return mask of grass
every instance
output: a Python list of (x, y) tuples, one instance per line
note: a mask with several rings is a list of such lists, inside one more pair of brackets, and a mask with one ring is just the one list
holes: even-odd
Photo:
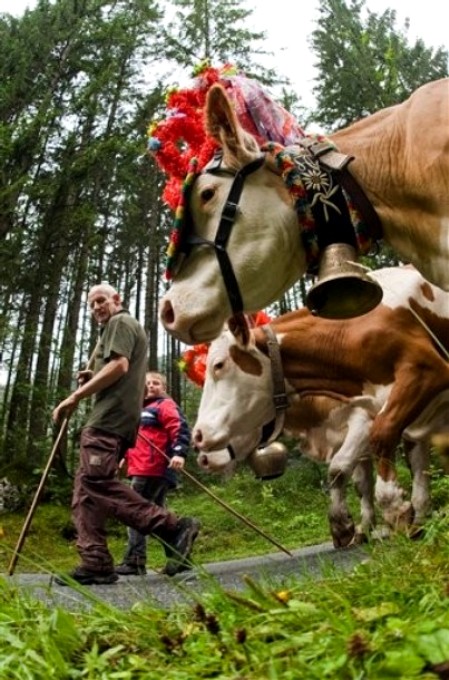
[[(314, 544), (329, 540), (327, 517), (328, 498), (321, 484), (322, 470), (309, 461), (304, 460), (289, 467), (283, 476), (270, 482), (257, 481), (249, 470), (242, 469), (229, 481), (203, 476), (200, 481), (212, 493), (288, 549)], [(183, 477), (180, 490), (169, 495), (168, 504), (177, 514), (197, 516), (202, 522), (202, 530), (195, 546), (194, 558), (200, 563), (275, 552), (279, 549), (246, 525), (188, 479)], [(62, 505), (48, 504), (38, 505), (16, 567), (16, 573), (47, 571), (49, 561), (59, 570), (71, 568), (78, 560), (74, 542), (63, 537), (71, 533), (70, 509), (67, 503)], [(0, 572), (6, 571), (23, 525), (26, 512), (0, 515), (3, 538), (0, 542)], [(116, 561), (121, 561), (126, 542), (126, 528), (118, 523), (109, 523), (109, 546)], [(148, 567), (157, 569), (164, 564), (164, 551), (157, 541), (150, 541), (148, 551)], [(198, 475), (193, 469), (191, 474)]]
[[(166, 612), (143, 603), (126, 612), (98, 602), (91, 610), (72, 613), (59, 608), (51, 609), (0, 580), (0, 677), (4, 680), (76, 679), (107, 680), (184, 680), (213, 678), (217, 680), (331, 680), (447, 679), (449, 666), (449, 535), (448, 531), (449, 479), (434, 471), (432, 483), (435, 510), (422, 540), (414, 542), (399, 534), (387, 542), (373, 543), (368, 548), (370, 558), (348, 573), (329, 567), (322, 579), (290, 577), (275, 587), (269, 582), (247, 580), (244, 592), (227, 592), (211, 581), (195, 605), (180, 605)], [(327, 502), (316, 468), (308, 465), (290, 469), (283, 478), (266, 485), (243, 474), (229, 483), (215, 482), (214, 490), (291, 548), (328, 539)], [(172, 507), (198, 515), (206, 526), (194, 555), (198, 561), (209, 561), (273, 549), (264, 540), (246, 534), (247, 530), (205, 496), (185, 486), (169, 500)], [(58, 567), (73, 557), (69, 546), (56, 539), (58, 527), (67, 520), (52, 507), (40, 507), (26, 549), (39, 570), (39, 557), (52, 543), (47, 535), (45, 545), (39, 545), (45, 527), (52, 537)], [(20, 517), (1, 517), (6, 543), (10, 529), (20, 527)], [(123, 537), (114, 535), (112, 542), (121, 554)]]

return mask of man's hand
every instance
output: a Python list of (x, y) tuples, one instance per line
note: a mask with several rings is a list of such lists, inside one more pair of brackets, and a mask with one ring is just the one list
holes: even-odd
[(72, 393), (71, 395), (59, 403), (59, 404), (54, 410), (52, 414), (52, 418), (55, 423), (59, 422), (62, 418), (62, 416), (69, 417), (73, 411), (76, 407), (79, 401), (79, 397), (76, 393)]
[(94, 374), (92, 370), (86, 369), (87, 370), (82, 370), (77, 373), (76, 378), (77, 382), (79, 386), (83, 385), (88, 382), (92, 378)]

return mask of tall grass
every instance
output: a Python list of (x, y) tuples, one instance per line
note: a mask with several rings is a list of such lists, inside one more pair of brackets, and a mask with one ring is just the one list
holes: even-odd
[[(329, 567), (318, 582), (311, 577), (287, 578), (281, 584), (247, 579), (244, 592), (227, 592), (210, 578), (194, 605), (178, 605), (167, 611), (142, 603), (127, 612), (96, 601), (88, 611), (68, 612), (60, 608), (50, 609), (0, 579), (0, 678), (5, 679), (74, 678), (136, 680), (191, 680), (195, 678), (214, 678), (220, 680), (291, 680), (419, 678), (448, 678), (449, 668), (449, 541), (446, 509), (449, 497), (449, 481), (435, 473), (432, 483), (435, 509), (421, 541), (413, 541), (402, 535), (368, 546), (368, 559), (348, 573)], [(328, 539), (326, 513), (327, 499), (315, 470), (307, 466), (308, 488), (298, 487), (298, 469), (267, 486), (255, 482), (245, 475), (229, 484), (216, 483), (216, 490), (226, 495), (226, 500), (238, 504), (290, 547), (298, 547), (297, 536), (309, 543), (313, 533), (307, 534), (304, 526), (315, 516), (315, 537)], [(234, 546), (238, 553), (251, 539), (242, 537), (243, 529), (202, 496), (185, 488), (171, 499), (171, 504), (200, 515), (206, 528), (194, 557), (207, 556), (207, 562), (224, 556), (230, 560)], [(234, 535), (237, 544), (222, 546), (214, 541), (213, 526)], [(36, 544), (42, 528), (35, 522), (33, 535), (28, 540), (36, 560), (42, 546)], [(272, 550), (255, 537), (252, 549)], [(40, 507), (41, 523), (49, 509)]]

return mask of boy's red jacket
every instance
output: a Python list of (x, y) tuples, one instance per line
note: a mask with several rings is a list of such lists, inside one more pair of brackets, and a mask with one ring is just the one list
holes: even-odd
[(145, 401), (141, 415), (140, 423), (135, 447), (128, 449), (125, 455), (128, 476), (140, 475), (145, 476), (167, 477), (173, 482), (173, 474), (171, 470), (167, 471), (168, 462), (157, 449), (161, 450), (170, 458), (176, 455), (186, 457), (188, 452), (190, 440), (190, 430), (184, 415), (174, 400), (169, 397), (157, 397)]

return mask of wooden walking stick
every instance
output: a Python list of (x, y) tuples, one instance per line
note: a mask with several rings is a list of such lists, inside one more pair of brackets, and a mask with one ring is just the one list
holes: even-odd
[[(293, 558), (293, 554), (285, 547), (266, 533), (251, 521), (233, 508), (217, 496), (185, 469), (181, 467), (180, 472), (193, 482), (206, 493), (229, 512), (235, 516), (248, 526), (258, 533), (289, 556)], [(170, 462), (170, 459), (160, 448), (139, 432), (138, 436), (148, 444), (153, 447), (163, 456)]]
[(61, 425), (61, 427), (51, 452), (44, 470), (37, 490), (34, 497), (29, 511), (24, 523), (11, 560), (8, 569), (8, 575), (12, 576), (16, 566), (20, 552), (22, 548), (41, 495), (62, 438), (67, 429), (69, 417), (65, 417)]
[[(18, 559), (38, 504), (52, 465), (61, 441), (67, 430), (69, 419), (67, 415), (63, 420), (58, 434), (49, 457), (33, 500), (29, 511), (24, 523), (10, 562), (8, 569), (8, 575), (12, 576), (14, 572)], [(91, 370), (93, 366), (98, 345), (98, 342), (87, 364), (86, 370)]]

